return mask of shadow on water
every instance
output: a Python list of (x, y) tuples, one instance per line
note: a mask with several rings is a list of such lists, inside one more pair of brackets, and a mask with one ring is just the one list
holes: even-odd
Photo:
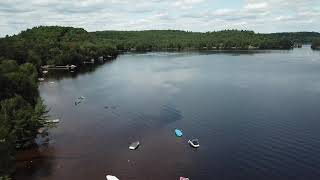
[(171, 104), (167, 104), (160, 107), (160, 111), (158, 115), (157, 113), (153, 114), (139, 111), (132, 112), (134, 111), (120, 111), (121, 107), (114, 109), (110, 111), (119, 121), (124, 120), (129, 120), (128, 124), (129, 126), (123, 131), (122, 135), (125, 137), (134, 137), (138, 139), (142, 138), (150, 134), (150, 131), (155, 131), (163, 128), (164, 127), (176, 122), (182, 120), (183, 118), (182, 112), (172, 105)]
[[(52, 175), (54, 167), (54, 159), (56, 159), (54, 149), (47, 146), (36, 146), (32, 148), (19, 153), (18, 154), (16, 158), (16, 173), (14, 174), (14, 178), (17, 179), (24, 179), (28, 176), (28, 179), (32, 179), (34, 177), (44, 178), (49, 177)], [(41, 169), (41, 171), (38, 170)]]
[(158, 121), (166, 125), (174, 122), (177, 121), (181, 120), (183, 117), (182, 112), (172, 105), (168, 104), (162, 106), (160, 111), (160, 115), (154, 118)]

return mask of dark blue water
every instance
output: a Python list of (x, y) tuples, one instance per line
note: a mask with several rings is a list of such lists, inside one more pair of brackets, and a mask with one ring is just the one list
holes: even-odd
[[(318, 180), (320, 175), (320, 52), (310, 50), (310, 46), (290, 51), (270, 51), (251, 53), (246, 52), (162, 53), (134, 54), (122, 55), (112, 62), (98, 67), (95, 71), (72, 78), (50, 79), (56, 83), (46, 82), (40, 85), (41, 95), (51, 109), (52, 117), (62, 119), (58, 127), (50, 131), (50, 142), (20, 154), (16, 179), (104, 179), (106, 174), (112, 174), (123, 180), (161, 180), (178, 179), (182, 175), (194, 180), (290, 180)], [(187, 143), (188, 138), (198, 138), (200, 142), (200, 149), (192, 149)], [(128, 145), (135, 140), (141, 141), (141, 147), (136, 151), (128, 151)], [(184, 135), (181, 139), (174, 136), (174, 128), (182, 129)], [(78, 96), (86, 96), (85, 101), (75, 107), (74, 102)]]

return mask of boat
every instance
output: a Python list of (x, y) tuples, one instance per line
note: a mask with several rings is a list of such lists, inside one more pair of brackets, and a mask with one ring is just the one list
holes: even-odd
[(184, 177), (180, 177), (180, 179), (178, 180), (189, 180), (189, 178)]
[(84, 96), (80, 96), (78, 99), (82, 100), (86, 98)]
[(46, 79), (42, 78), (38, 78), (38, 81), (44, 81)]
[(119, 180), (116, 176), (108, 175), (106, 177), (107, 180)]
[(183, 134), (181, 130), (179, 129), (175, 129), (175, 133), (177, 137), (181, 137)]
[(140, 144), (140, 142), (138, 141), (134, 142), (129, 146), (130, 151), (131, 150), (134, 150), (138, 148)]
[(81, 103), (83, 100), (84, 102), (85, 97), (83, 96), (81, 96), (77, 98), (75, 102), (75, 105), (77, 105)]
[(47, 74), (49, 72), (45, 70), (46, 71), (42, 71), (43, 74)]
[(71, 65), (70, 68), (73, 69), (77, 67), (76, 65)]
[(46, 123), (59, 123), (61, 121), (58, 119), (55, 119), (51, 120), (46, 120)]
[(191, 146), (195, 148), (198, 148), (200, 146), (199, 141), (198, 139), (191, 139), (193, 140), (189, 140), (188, 142), (190, 145)]

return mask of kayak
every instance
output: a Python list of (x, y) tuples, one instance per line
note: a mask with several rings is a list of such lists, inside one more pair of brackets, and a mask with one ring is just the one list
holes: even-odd
[(138, 141), (134, 142), (129, 146), (130, 151), (131, 150), (133, 150), (137, 149), (140, 144), (140, 142)]
[(107, 175), (106, 178), (108, 180), (120, 180), (116, 177), (111, 175)]
[(175, 133), (177, 137), (181, 137), (183, 134), (181, 130), (177, 129), (175, 129)]
[(198, 139), (191, 139), (193, 140), (189, 140), (188, 142), (190, 145), (191, 146), (195, 148), (198, 148), (200, 146), (199, 141)]

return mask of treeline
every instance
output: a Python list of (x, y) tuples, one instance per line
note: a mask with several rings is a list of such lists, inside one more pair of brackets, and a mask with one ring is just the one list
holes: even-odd
[(43, 102), (39, 96), (37, 84), (37, 76), (38, 76), (36, 67), (30, 63), (25, 63), (20, 65), (14, 60), (2, 60), (0, 62), (0, 178), (13, 172), (14, 168), (14, 157), (16, 149), (28, 147), (34, 143), (34, 139), (38, 133), (38, 129), (46, 126), (47, 110)]
[(271, 36), (275, 38), (282, 38), (290, 40), (290, 41), (295, 43), (310, 44), (314, 41), (318, 39), (319, 41), (320, 39), (320, 33), (316, 32), (286, 32), (282, 33), (274, 33), (268, 34)]
[(96, 40), (93, 35), (80, 28), (64, 27), (53, 26), (49, 27), (41, 26), (23, 31), (19, 34), (11, 37), (7, 37), (0, 39), (0, 57), (3, 57), (7, 59), (12, 59), (16, 60), (18, 64), (29, 62), (35, 65), (39, 68), (40, 65), (63, 65), (72, 64), (79, 65), (83, 63), (85, 60), (96, 59), (101, 56), (116, 56), (117, 54), (115, 47), (107, 42)]
[(310, 43), (315, 39), (320, 38), (320, 34), (315, 32), (279, 33), (265, 34), (261, 34), (250, 31), (229, 30), (208, 32), (204, 33), (173, 30), (158, 30), (136, 31), (108, 31), (88, 32), (81, 28), (64, 27), (54, 26), (39, 26), (22, 32), (17, 35), (0, 39), (0, 57), (8, 59), (14, 59), (20, 64), (28, 62), (33, 64), (38, 68), (42, 65), (65, 65), (70, 64), (81, 65), (85, 61), (102, 57), (116, 57), (120, 51), (148, 51), (171, 50), (179, 51), (182, 50), (230, 50), (267, 49), (288, 49), (292, 48), (294, 43)]
[(173, 50), (224, 50), (241, 49), (245, 50), (252, 49), (291, 49), (294, 43), (284, 38), (278, 38), (265, 34), (258, 34), (251, 31), (227, 30), (222, 31), (201, 33), (199, 32), (192, 32), (173, 30), (149, 30), (147, 31), (109, 31), (93, 32), (97, 39), (101, 41), (107, 41), (116, 46), (117, 50), (128, 51), (132, 50), (141, 51)]

